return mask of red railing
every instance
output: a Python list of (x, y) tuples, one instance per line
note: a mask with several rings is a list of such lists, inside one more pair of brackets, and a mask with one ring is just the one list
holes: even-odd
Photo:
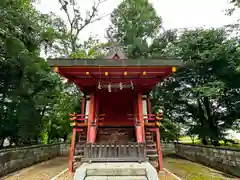
[(145, 121), (149, 121), (152, 122), (156, 120), (156, 114), (147, 114), (142, 116), (144, 116), (143, 120), (144, 119)]
[(70, 117), (69, 120), (72, 121), (71, 126), (76, 127), (86, 127), (87, 125), (88, 119), (88, 115), (80, 114), (69, 114)]
[[(72, 122), (71, 126), (85, 127), (89, 124), (87, 124), (88, 120), (88, 115), (80, 114), (69, 114), (70, 118), (69, 118)], [(163, 119), (163, 115), (162, 114), (158, 115), (154, 114), (147, 114), (143, 115), (145, 126), (156, 126), (156, 121), (162, 120)], [(96, 122), (96, 125), (100, 125), (100, 126), (104, 124), (104, 120), (105, 114), (97, 114), (99, 115), (95, 115), (95, 118), (93, 122), (95, 124)], [(129, 114), (127, 115), (129, 120), (136, 120), (136, 115), (132, 114)]]

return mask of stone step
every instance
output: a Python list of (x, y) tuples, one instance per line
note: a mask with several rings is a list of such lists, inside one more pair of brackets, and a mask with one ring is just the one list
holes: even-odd
[(99, 167), (100, 168), (90, 169), (90, 168), (86, 170), (86, 176), (146, 176), (146, 169), (142, 168), (128, 168), (120, 167), (110, 168), (112, 167), (107, 168), (103, 168)]
[(74, 156), (74, 160), (82, 160), (80, 159), (84, 156), (80, 155), (76, 155), (78, 156)]
[(87, 180), (148, 180), (146, 176), (88, 176), (84, 179)]
[(157, 169), (158, 167), (158, 163), (155, 159), (155, 161), (149, 161), (149, 162), (153, 167)]
[(158, 154), (149, 154), (146, 156), (150, 159), (149, 160), (157, 159), (158, 158)]

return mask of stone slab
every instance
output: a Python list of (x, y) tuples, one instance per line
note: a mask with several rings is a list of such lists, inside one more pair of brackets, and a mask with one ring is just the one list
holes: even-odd
[(89, 176), (84, 179), (85, 180), (148, 180), (146, 176)]
[[(87, 175), (87, 170), (92, 170), (88, 172), (89, 174), (89, 172), (93, 173), (92, 169), (101, 169), (101, 171), (103, 171), (103, 173), (101, 173), (102, 177), (104, 176), (104, 171), (106, 170), (108, 174), (106, 175), (105, 173), (105, 176), (109, 175), (109, 169), (112, 170), (117, 169), (121, 169), (121, 173), (125, 171), (129, 171), (129, 169), (137, 169), (141, 171), (142, 171), (143, 168), (145, 171), (146, 176), (148, 180), (158, 180), (158, 174), (156, 170), (151, 164), (147, 162), (141, 163), (129, 163), (126, 162), (122, 163), (91, 163), (93, 164), (85, 163), (83, 164), (78, 168), (77, 169), (74, 176), (74, 180), (84, 180)], [(122, 175), (124, 174), (119, 174), (119, 175), (115, 173), (116, 174), (112, 174), (112, 176), (117, 176)], [(136, 176), (136, 175), (137, 174), (133, 175)], [(141, 176), (140, 173), (139, 176)], [(104, 169), (105, 167), (105, 170), (103, 170)], [(95, 175), (96, 177), (96, 174)]]

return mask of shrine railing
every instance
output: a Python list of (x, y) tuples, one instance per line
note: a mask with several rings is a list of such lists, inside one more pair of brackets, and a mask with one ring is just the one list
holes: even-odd
[(145, 126), (148, 127), (155, 127), (160, 125), (160, 122), (163, 118), (163, 114), (145, 114), (147, 115), (143, 115), (144, 123)]
[(87, 127), (88, 123), (88, 115), (80, 114), (69, 114), (70, 118), (69, 119), (71, 122), (71, 126), (76, 127), (82, 128), (83, 127)]
[(84, 149), (84, 153), (82, 161), (97, 162), (112, 162), (116, 161), (137, 162), (147, 161), (145, 144), (143, 143), (138, 143), (118, 144), (102, 144), (94, 143), (92, 144), (85, 144)]

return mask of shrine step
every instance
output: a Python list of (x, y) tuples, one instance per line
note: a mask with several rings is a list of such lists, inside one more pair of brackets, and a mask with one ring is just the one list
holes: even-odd
[(146, 149), (147, 156), (149, 154), (157, 154), (157, 150), (154, 148), (152, 149)]
[(83, 157), (82, 155), (77, 155), (79, 156), (74, 156), (74, 160), (77, 161), (81, 160)]
[(156, 160), (151, 160), (153, 161), (149, 161), (149, 162), (153, 167), (157, 169), (158, 167), (158, 161)]
[(100, 168), (91, 169), (87, 169), (86, 174), (86, 176), (145, 176), (146, 174), (146, 169), (142, 168), (133, 168), (135, 167), (130, 168), (126, 168), (123, 166), (124, 167), (107, 168)]
[(158, 174), (155, 168), (148, 162), (138, 163), (131, 162), (127, 162), (119, 163), (121, 162), (118, 162), (114, 163), (84, 163), (79, 167), (77, 168), (75, 172), (74, 179), (95, 180), (158, 180)]
[(158, 154), (150, 154), (146, 156), (150, 159), (148, 160), (153, 160), (158, 158)]
[(152, 148), (150, 147), (155, 148), (156, 146), (156, 144), (154, 143), (147, 143), (146, 146), (148, 148)]
[(89, 176), (84, 179), (85, 180), (148, 180), (146, 176)]

